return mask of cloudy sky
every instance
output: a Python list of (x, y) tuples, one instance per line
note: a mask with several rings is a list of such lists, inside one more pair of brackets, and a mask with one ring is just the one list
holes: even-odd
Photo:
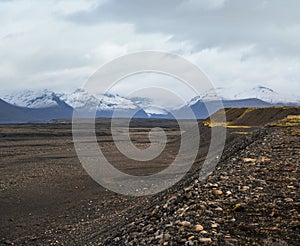
[[(200, 67), (210, 78), (217, 87), (229, 87), (236, 90), (246, 89), (258, 85), (263, 85), (280, 92), (300, 95), (300, 0), (294, 0), (187, 0), (118, 0), (42, 0), (0, 0), (0, 81), (2, 93), (18, 89), (51, 89), (57, 91), (71, 91), (82, 86), (86, 79), (103, 64), (117, 57), (132, 52), (147, 50), (167, 51), (183, 56)], [(141, 81), (140, 77), (135, 80)]]

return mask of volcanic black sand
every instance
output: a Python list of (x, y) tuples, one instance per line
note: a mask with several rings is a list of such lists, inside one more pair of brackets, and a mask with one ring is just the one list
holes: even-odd
[[(71, 124), (67, 123), (8, 125), (0, 125), (0, 148), (1, 164), (0, 195), (1, 207), (0, 244), (32, 245), (187, 245), (211, 244), (222, 245), (299, 245), (300, 237), (299, 157), (300, 153), (299, 128), (300, 108), (275, 108), (269, 109), (245, 109), (227, 110), (227, 115), (230, 122), (227, 127), (228, 135), (225, 151), (215, 172), (204, 183), (197, 180), (199, 169), (207, 151), (211, 122), (199, 123), (201, 139), (198, 158), (194, 166), (183, 180), (168, 190), (153, 196), (133, 198), (116, 194), (106, 190), (93, 181), (85, 172), (76, 155), (72, 140)], [(113, 143), (110, 133), (108, 120), (98, 120), (96, 132), (99, 144), (105, 151), (116, 167), (125, 172), (136, 175), (148, 175), (159, 171), (168, 166), (177, 153), (180, 134), (177, 122), (169, 120), (136, 120), (132, 122), (131, 137), (134, 143), (141, 148), (146, 148), (148, 144), (147, 132), (153, 127), (162, 127), (166, 131), (169, 144), (165, 152), (152, 162), (141, 164), (130, 161), (119, 154)]]

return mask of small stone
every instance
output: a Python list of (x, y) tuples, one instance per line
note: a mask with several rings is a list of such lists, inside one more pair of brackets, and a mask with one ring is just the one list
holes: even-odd
[(217, 211), (222, 211), (224, 210), (220, 207), (218, 207), (214, 210)]
[(194, 239), (196, 237), (193, 235), (188, 238), (189, 241)]
[(229, 238), (225, 238), (225, 244), (229, 246), (239, 245), (238, 244), (238, 240), (230, 237)]
[(159, 206), (156, 206), (155, 209), (154, 208), (150, 214), (153, 216), (154, 215), (158, 212), (159, 209)]
[(155, 236), (155, 239), (162, 239), (164, 235), (162, 234)]
[(246, 163), (255, 163), (256, 161), (256, 159), (250, 158), (245, 158), (242, 160)]
[(183, 189), (187, 192), (192, 190), (193, 188), (194, 187), (190, 186)]
[(186, 245), (193, 246), (194, 245), (193, 241), (189, 240), (190, 241), (186, 241), (185, 244)]
[(271, 159), (266, 157), (262, 157), (258, 160), (261, 162), (270, 162), (271, 160)]
[(249, 186), (243, 186), (241, 190), (242, 191), (247, 191), (249, 188)]
[(233, 205), (232, 210), (233, 211), (235, 211), (240, 212), (245, 210), (245, 207), (241, 204), (238, 203), (238, 204)]
[(171, 237), (172, 236), (168, 233), (167, 233), (165, 234), (164, 235), (164, 239), (168, 241)]
[(185, 227), (190, 227), (191, 225), (191, 223), (187, 221), (183, 221), (179, 223), (181, 225)]
[(177, 199), (177, 196), (173, 195), (175, 196), (170, 197), (167, 202), (170, 203), (172, 201)]
[(292, 198), (285, 198), (285, 200), (284, 198), (285, 202), (290, 203), (294, 201)]
[(203, 230), (204, 229), (202, 225), (199, 224), (195, 226), (195, 231), (197, 231), (198, 232)]
[(173, 226), (173, 225), (172, 221), (170, 224), (166, 224), (165, 227), (168, 228)]
[(177, 230), (180, 232), (184, 232), (185, 231), (184, 227), (181, 227)]
[(209, 215), (213, 215), (215, 213), (213, 211), (209, 210), (205, 210), (205, 213)]
[(167, 242), (164, 242), (163, 245), (166, 246), (170, 243)]
[(130, 223), (129, 226), (135, 226), (135, 222), (134, 221)]
[(200, 238), (199, 241), (203, 243), (212, 243), (212, 239), (210, 238)]
[(207, 234), (208, 232), (204, 230), (199, 233), (203, 234)]
[(220, 190), (213, 190), (213, 193), (216, 195), (222, 195), (224, 193)]
[(186, 195), (187, 199), (190, 199), (192, 196), (193, 195), (192, 192), (188, 192)]
[(217, 228), (218, 226), (218, 224), (216, 223), (214, 223), (210, 226), (213, 228)]

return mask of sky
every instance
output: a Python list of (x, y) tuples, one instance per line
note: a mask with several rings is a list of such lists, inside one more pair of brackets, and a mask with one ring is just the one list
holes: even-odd
[[(164, 51), (177, 54), (196, 64), (211, 80), (215, 87), (226, 87), (237, 91), (246, 90), (258, 85), (267, 86), (281, 93), (300, 95), (300, 1), (296, 0), (184, 0), (118, 0), (42, 0), (0, 0), (0, 76), (1, 94), (16, 90), (29, 89), (48, 89), (60, 92), (69, 92), (79, 87), (102, 65), (120, 56), (133, 52), (148, 50)], [(183, 91), (171, 78), (145, 77), (130, 78), (130, 83), (118, 91), (121, 95), (123, 90), (127, 92), (138, 83), (163, 83), (176, 90)]]

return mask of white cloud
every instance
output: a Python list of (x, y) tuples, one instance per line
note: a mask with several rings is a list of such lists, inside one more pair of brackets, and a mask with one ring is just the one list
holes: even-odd
[(275, 57), (253, 56), (251, 55), (256, 45), (248, 45), (250, 46), (235, 47), (235, 48), (223, 50), (218, 48), (206, 49), (188, 56), (187, 58), (199, 65), (201, 69), (203, 69), (211, 79), (216, 87), (231, 87), (233, 91), (239, 91), (243, 88), (248, 89), (260, 84), (270, 87), (279, 92), (295, 94), (299, 95), (300, 87), (300, 72), (300, 60), (295, 58), (283, 57), (279, 58)]
[(207, 10), (215, 10), (223, 7), (226, 0), (200, 0), (202, 1), (196, 0), (186, 0), (188, 1), (184, 1), (179, 5), (178, 9), (180, 9), (184, 11), (197, 11), (199, 8)]
[(71, 90), (82, 85), (88, 76), (103, 64), (114, 58), (127, 53), (144, 50), (157, 50), (173, 52), (184, 56), (199, 65), (217, 86), (225, 86), (245, 88), (258, 84), (269, 86), (276, 90), (299, 95), (300, 89), (300, 28), (299, 1), (292, 0), (287, 4), (277, 0), (271, 1), (207, 0), (201, 1), (191, 0), (187, 1), (177, 0), (154, 1), (74, 0), (16, 1), (0, 1), (0, 84), (3, 90), (29, 88), (46, 88), (58, 90)]

